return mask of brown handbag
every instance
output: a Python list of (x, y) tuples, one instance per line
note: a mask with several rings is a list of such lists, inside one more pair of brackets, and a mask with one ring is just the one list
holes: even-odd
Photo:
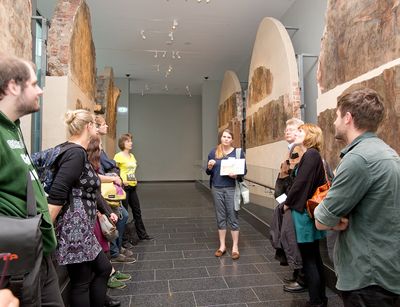
[(306, 209), (310, 218), (314, 219), (314, 211), (317, 206), (324, 200), (330, 188), (330, 184), (325, 167), (324, 165), (325, 179), (326, 177), (326, 183), (318, 187), (311, 198), (307, 200), (306, 207)]

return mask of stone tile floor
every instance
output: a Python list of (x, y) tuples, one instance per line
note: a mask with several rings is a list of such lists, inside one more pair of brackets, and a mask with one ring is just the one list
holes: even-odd
[[(119, 290), (110, 290), (109, 294), (119, 299), (123, 306), (244, 306), (295, 307), (304, 305), (308, 297), (308, 293), (294, 294), (284, 292), (282, 278), (291, 274), (289, 268), (281, 266), (274, 259), (274, 252), (267, 237), (259, 232), (244, 220), (240, 219), (240, 259), (236, 261), (231, 260), (229, 250), (222, 258), (217, 258), (213, 255), (218, 246), (218, 239), (213, 205), (209, 194), (192, 182), (181, 183), (142, 183), (138, 188), (138, 194), (141, 201), (142, 214), (148, 233), (156, 238), (152, 241), (141, 241), (133, 250), (138, 262), (128, 265), (116, 265), (117, 269), (132, 274), (132, 280), (128, 282), (126, 288)], [(330, 307), (343, 306), (338, 296), (327, 288)], [(231, 245), (231, 240), (227, 239), (228, 249)]]

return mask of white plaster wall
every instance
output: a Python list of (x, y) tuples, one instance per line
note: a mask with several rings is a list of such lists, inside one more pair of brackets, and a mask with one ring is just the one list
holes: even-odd
[(138, 180), (147, 181), (156, 181), (195, 180), (198, 172), (196, 164), (201, 158), (201, 96), (192, 96), (192, 97), (176, 95), (143, 95), (135, 94), (131, 96), (129, 115), (129, 130), (133, 135), (133, 152), (138, 161), (137, 176)]
[(202, 155), (198, 162), (199, 179), (208, 180), (209, 178), (201, 168), (205, 166), (209, 152), (213, 148), (217, 145), (218, 141), (218, 129), (217, 125), (218, 111), (218, 106), (222, 82), (223, 81), (207, 80), (203, 82), (202, 89), (201, 117), (202, 127), (202, 133), (201, 137), (202, 145)]
[(117, 103), (117, 114), (116, 118), (117, 122), (116, 127), (116, 136), (117, 140), (116, 141), (115, 152), (119, 152), (118, 143), (118, 139), (120, 135), (129, 131), (129, 111), (125, 113), (118, 113), (118, 107), (125, 107), (129, 109), (129, 83), (130, 81), (126, 78), (115, 78), (114, 81), (115, 85), (121, 90), (120, 96)]
[(85, 95), (75, 82), (72, 81), (69, 76), (46, 76), (43, 98), (42, 117), (43, 115), (42, 126), (42, 149), (46, 149), (52, 147), (65, 141), (68, 137), (64, 123), (64, 116), (67, 110), (72, 110), (76, 109), (76, 102), (79, 98), (83, 106), (93, 111), (94, 102)]

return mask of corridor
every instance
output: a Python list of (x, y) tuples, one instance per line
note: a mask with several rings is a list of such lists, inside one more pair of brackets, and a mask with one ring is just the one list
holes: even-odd
[[(214, 253), (218, 246), (218, 239), (213, 207), (210, 193), (197, 183), (185, 182), (183, 183), (141, 183), (138, 188), (138, 194), (141, 201), (142, 215), (149, 234), (156, 238), (152, 241), (141, 242), (133, 249), (137, 263), (126, 265), (116, 265), (117, 270), (132, 273), (132, 280), (128, 282), (126, 288), (119, 290), (111, 290), (109, 294), (118, 298), (124, 306), (254, 306), (288, 307), (303, 306), (307, 299), (307, 293), (293, 294), (284, 292), (282, 278), (290, 273), (288, 267), (281, 266), (274, 259), (274, 252), (265, 234), (259, 232), (243, 219), (240, 219), (240, 259), (234, 262), (228, 253), (219, 259), (215, 257)], [(340, 299), (328, 288), (329, 306), (342, 306)], [(230, 238), (227, 244), (231, 247)]]

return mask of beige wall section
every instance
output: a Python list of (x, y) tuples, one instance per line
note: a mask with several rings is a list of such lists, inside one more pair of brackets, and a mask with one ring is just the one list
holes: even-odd
[(298, 73), (295, 53), (289, 36), (284, 26), (277, 20), (273, 18), (265, 17), (259, 26), (253, 50), (249, 73), (249, 86), (252, 79), (254, 71), (259, 67), (266, 67), (272, 74), (273, 80), (272, 90), (270, 94), (257, 104), (250, 106), (247, 110), (247, 115), (250, 115), (269, 102), (276, 99), (285, 94), (290, 94), (290, 99), (297, 99), (297, 97), (292, 97), (293, 93), (292, 89), (293, 85), (298, 86)]
[(66, 76), (59, 77), (47, 76), (46, 79), (46, 86), (44, 90), (43, 101), (43, 115), (42, 130), (43, 128), (42, 145), (43, 149), (49, 148), (66, 141), (67, 137), (66, 129), (63, 121), (65, 112), (70, 109), (84, 108), (93, 111), (94, 105), (93, 101), (86, 96), (70, 77)]
[(232, 71), (226, 71), (224, 75), (223, 83), (222, 83), (220, 95), (219, 104), (223, 103), (226, 100), (234, 93), (242, 91), (241, 90), (241, 85), (236, 73)]
[[(268, 88), (267, 95), (259, 101), (248, 101), (246, 115), (248, 120), (258, 112), (263, 107), (274, 101), (281, 101), (285, 104), (284, 113), (278, 114), (279, 118), (269, 118), (266, 120), (271, 120), (265, 128), (266, 134), (268, 129), (275, 131), (271, 135), (276, 135), (275, 140), (271, 140), (269, 143), (247, 149), (247, 158), (248, 172), (246, 178), (270, 187), (274, 186), (279, 166), (281, 161), (287, 150), (286, 142), (283, 139), (283, 130), (287, 119), (294, 116), (300, 117), (299, 107), (300, 103), (300, 99), (298, 89), (298, 73), (295, 55), (289, 35), (283, 25), (276, 19), (267, 17), (263, 19), (258, 30), (253, 50), (249, 73), (249, 91), (253, 80), (254, 72), (261, 67), (268, 71), (266, 82), (272, 82), (271, 86)], [(269, 190), (256, 185), (252, 185), (251, 192), (258, 195), (267, 196), (271, 194)], [(262, 84), (263, 80), (257, 80)]]

